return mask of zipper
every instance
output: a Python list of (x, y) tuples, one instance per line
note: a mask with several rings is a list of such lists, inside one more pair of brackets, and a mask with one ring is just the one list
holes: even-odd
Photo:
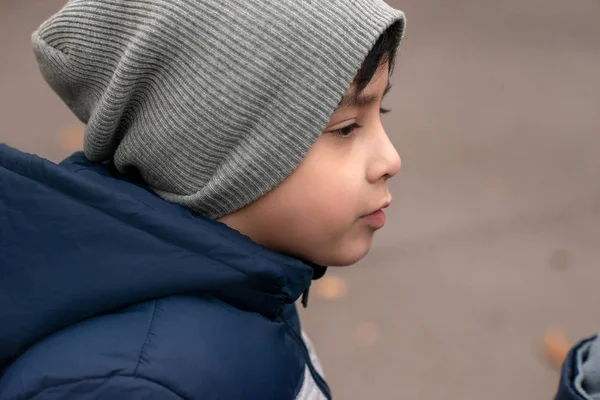
[(325, 396), (328, 400), (332, 400), (331, 391), (328, 385), (325, 381), (316, 370), (313, 364), (308, 350), (304, 341), (300, 335), (282, 318), (287, 330), (291, 335), (294, 340), (300, 345), (303, 351), (306, 361), (308, 367), (313, 378), (319, 389)]

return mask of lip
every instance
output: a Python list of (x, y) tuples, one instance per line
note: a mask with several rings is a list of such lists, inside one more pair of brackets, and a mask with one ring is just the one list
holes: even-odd
[(372, 212), (361, 217), (361, 219), (365, 221), (374, 228), (378, 229), (382, 228), (385, 224), (386, 218), (385, 214), (383, 210), (388, 207), (389, 207), (391, 203), (391, 199), (384, 202), (379, 208)]
[(384, 211), (381, 209), (378, 210), (360, 218), (365, 221), (375, 229), (379, 229), (383, 227), (385, 225), (386, 217)]

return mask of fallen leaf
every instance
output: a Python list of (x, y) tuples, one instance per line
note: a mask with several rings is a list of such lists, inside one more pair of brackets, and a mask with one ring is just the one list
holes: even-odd
[(359, 344), (364, 345), (373, 345), (379, 340), (380, 336), (380, 329), (375, 323), (371, 322), (363, 322), (356, 327), (354, 334), (355, 341)]
[(348, 286), (345, 280), (339, 277), (333, 276), (325, 276), (318, 280), (313, 283), (314, 293), (319, 297), (328, 300), (333, 300), (338, 299), (343, 297), (347, 294), (348, 290)]
[(571, 254), (567, 250), (563, 249), (557, 249), (549, 256), (548, 263), (552, 269), (559, 270), (564, 270), (568, 268), (573, 262)]
[(65, 150), (72, 151), (80, 151), (83, 147), (83, 142), (84, 132), (85, 126), (80, 124), (74, 124), (65, 127), (60, 131), (58, 136), (59, 142), (60, 147)]
[(563, 332), (557, 330), (553, 330), (545, 333), (542, 339), (542, 350), (547, 360), (555, 367), (561, 367), (571, 347), (569, 340), (566, 337)]

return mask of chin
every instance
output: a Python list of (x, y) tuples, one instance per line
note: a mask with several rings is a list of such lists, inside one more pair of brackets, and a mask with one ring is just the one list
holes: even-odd
[(368, 243), (353, 243), (346, 246), (342, 246), (335, 254), (331, 254), (329, 258), (329, 262), (320, 265), (324, 265), (334, 267), (341, 267), (353, 265), (359, 261), (367, 255), (371, 248), (371, 242), (369, 239)]

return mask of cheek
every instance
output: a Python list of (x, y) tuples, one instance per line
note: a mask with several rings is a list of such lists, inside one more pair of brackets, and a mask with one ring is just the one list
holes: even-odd
[(349, 170), (337, 170), (324, 170), (312, 175), (304, 180), (303, 189), (294, 201), (294, 206), (297, 210), (297, 215), (308, 217), (315, 226), (322, 226), (332, 229), (345, 229), (356, 220), (361, 210), (359, 209), (361, 188), (360, 179)]
[(372, 232), (360, 221), (358, 208), (352, 200), (356, 198), (355, 192), (351, 193), (355, 188), (331, 184), (320, 187), (314, 186), (316, 190), (312, 192), (306, 191), (294, 199), (290, 208), (286, 210), (288, 221), (281, 226), (281, 230), (287, 234), (280, 236), (284, 247), (290, 253), (322, 265), (336, 266), (351, 265), (363, 257), (371, 246)]
[(318, 140), (305, 159), (290, 178), (288, 189), (295, 194), (293, 199), (289, 199), (298, 223), (315, 235), (319, 236), (323, 239), (332, 239), (323, 236), (339, 236), (352, 227), (362, 211), (366, 181), (364, 167), (359, 147), (355, 146), (350, 142), (332, 142), (330, 137), (324, 136)]
[(368, 194), (368, 185), (360, 152), (348, 145), (323, 149), (316, 145), (313, 152), (306, 157), (303, 163), (277, 188), (271, 194), (269, 200), (263, 203), (263, 218), (270, 221), (270, 232), (279, 232), (273, 239), (276, 243), (274, 247), (302, 258), (327, 265), (349, 265), (361, 258), (370, 248), (372, 233), (366, 225), (359, 219), (364, 210)]

